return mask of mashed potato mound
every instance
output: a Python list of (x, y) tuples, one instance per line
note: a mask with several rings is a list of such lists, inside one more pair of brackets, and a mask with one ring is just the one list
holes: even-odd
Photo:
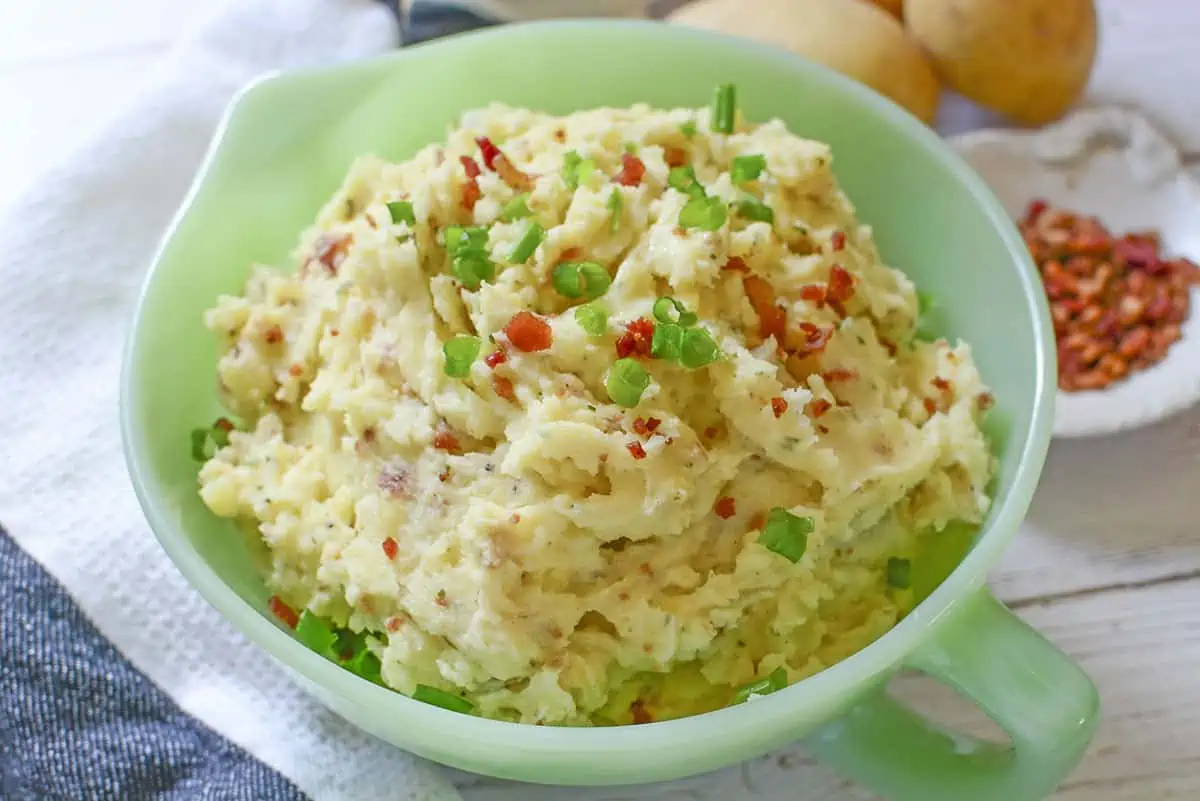
[[(916, 338), (917, 296), (909, 279), (886, 265), (834, 179), (828, 146), (791, 135), (779, 120), (715, 134), (707, 110), (597, 109), (562, 117), (494, 106), (467, 114), (448, 139), (399, 164), (363, 157), (299, 243), (293, 272), (256, 266), (241, 297), (222, 297), (205, 322), (220, 337), (219, 375), (224, 404), (244, 422), (200, 471), (202, 499), (215, 514), (253, 525), (270, 552), (267, 585), (287, 603), (364, 635), (388, 686), (409, 695), (421, 684), (461, 696), (481, 715), (530, 723), (582, 725), (640, 722), (696, 713), (730, 704), (739, 689), (772, 674), (796, 681), (851, 655), (891, 628), (913, 602), (903, 572), (947, 523), (981, 521), (995, 463), (978, 422), (990, 400), (966, 346)], [(645, 353), (656, 299), (674, 297), (721, 349), (718, 360), (695, 369)], [(612, 278), (599, 303), (607, 313), (606, 331), (589, 335), (573, 311), (585, 301), (556, 290), (556, 265), (595, 262)], [(474, 247), (495, 266), (478, 284), (447, 253), (446, 228), (485, 226)], [(605, 383), (619, 354), (639, 361), (651, 380), (634, 407), (614, 404)], [(448, 375), (443, 344), (456, 335), (478, 336), (482, 348), (463, 378)], [(780, 508), (802, 521), (789, 556), (763, 536), (770, 510)], [(518, 258), (522, 239), (537, 245), (526, 261)]]

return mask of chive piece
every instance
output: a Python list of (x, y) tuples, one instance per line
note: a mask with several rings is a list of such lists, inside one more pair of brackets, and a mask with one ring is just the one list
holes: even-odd
[(766, 159), (764, 155), (757, 154), (736, 157), (732, 160), (731, 173), (731, 180), (735, 185), (754, 180), (761, 174), (766, 167)]
[(552, 286), (564, 297), (572, 298), (587, 297), (588, 300), (592, 300), (604, 294), (611, 284), (611, 278), (606, 270), (596, 262), (563, 262), (556, 266), (552, 272)]
[(656, 358), (674, 362), (679, 360), (684, 329), (676, 323), (659, 323), (655, 328), (651, 345), (651, 355)]
[(693, 328), (684, 332), (680, 344), (679, 363), (687, 369), (696, 369), (714, 362), (720, 357), (720, 350), (717, 344), (709, 332), (702, 328)]
[(574, 317), (577, 323), (589, 336), (601, 336), (606, 332), (608, 315), (606, 309), (602, 304), (593, 302), (575, 308)]
[(227, 430), (218, 425), (214, 424), (209, 430), (209, 437), (216, 448), (223, 448), (229, 444), (229, 434)]
[(461, 696), (422, 684), (418, 684), (412, 696), (414, 700), (440, 707), (448, 710), (465, 714), (470, 714), (474, 707), (472, 703)]
[(788, 685), (786, 669), (781, 666), (777, 668), (766, 677), (743, 686), (737, 690), (734, 696), (733, 704), (744, 703), (753, 696), (768, 695), (784, 688)]
[(532, 213), (528, 206), (528, 193), (523, 193), (513, 198), (504, 205), (501, 211), (501, 218), (503, 222), (508, 222), (529, 217)]
[(769, 511), (765, 526), (758, 539), (759, 544), (794, 563), (798, 562), (804, 555), (807, 545), (807, 537), (814, 529), (813, 518), (796, 516), (781, 507), (774, 507)]
[(580, 262), (579, 271), (583, 284), (584, 296), (590, 300), (594, 300), (606, 293), (611, 284), (611, 277), (605, 268), (596, 262)]
[(536, 222), (531, 222), (520, 240), (510, 253), (510, 261), (515, 264), (525, 263), (534, 253), (545, 237), (545, 230)]
[(736, 113), (736, 90), (733, 84), (724, 84), (717, 87), (715, 91), (711, 114), (710, 126), (713, 131), (728, 134), (733, 133)]
[(592, 158), (588, 158), (581, 161), (578, 167), (578, 176), (577, 180), (578, 184), (587, 184), (596, 170), (596, 163)]
[(470, 290), (477, 290), (483, 281), (490, 280), (494, 277), (494, 265), (484, 254), (473, 252), (465, 252), (455, 257), (450, 271)]
[(704, 189), (698, 181), (695, 175), (693, 166), (689, 164), (671, 168), (668, 174), (668, 185), (690, 196), (694, 199), (704, 199), (706, 195)]
[(772, 223), (774, 222), (774, 212), (770, 207), (756, 199), (747, 197), (740, 200), (737, 205), (736, 209), (739, 216), (754, 221)]
[(488, 238), (488, 228), (480, 226), (473, 226), (467, 227), (452, 225), (446, 228), (444, 234), (445, 246), (450, 255), (454, 256), (463, 251), (485, 252)]
[(621, 218), (623, 207), (623, 196), (618, 188), (614, 187), (607, 201), (606, 206), (610, 213), (610, 232), (614, 233), (618, 230)]
[(923, 292), (917, 292), (918, 308), (918, 315), (914, 332), (916, 337), (926, 340), (933, 340), (937, 336), (930, 318), (933, 311), (937, 305), (932, 296)]
[(662, 323), (677, 323), (684, 328), (694, 325), (698, 320), (698, 316), (694, 313), (689, 311), (683, 303), (670, 296), (665, 296), (657, 299), (652, 307), (652, 313), (656, 320)]
[(335, 656), (336, 652), (334, 646), (337, 640), (337, 636), (329, 621), (308, 611), (304, 610), (300, 615), (295, 631), (297, 637), (305, 646), (319, 654), (329, 657)]
[(382, 684), (381, 665), (379, 658), (367, 648), (364, 643), (359, 651), (349, 659), (341, 662), (342, 666), (360, 677), (377, 684)]
[(650, 377), (642, 365), (633, 358), (621, 358), (616, 361), (611, 368), (605, 384), (607, 392), (615, 404), (627, 408), (632, 408), (637, 405), (642, 395), (649, 385)]
[(583, 160), (581, 156), (575, 151), (570, 151), (564, 155), (564, 162), (562, 170), (562, 177), (567, 187), (572, 190), (576, 189), (579, 184), (579, 174), (580, 166)]
[(463, 378), (469, 374), (470, 368), (479, 355), (482, 345), (480, 338), (472, 336), (459, 334), (444, 342), (443, 348), (445, 363), (444, 371), (446, 375), (455, 378)]
[(191, 445), (191, 454), (193, 459), (198, 462), (205, 462), (209, 458), (206, 452), (206, 447), (209, 437), (210, 430), (205, 428), (197, 428), (192, 430), (190, 437)]
[(398, 223), (403, 222), (409, 225), (415, 225), (415, 216), (412, 203), (408, 201), (394, 201), (386, 204), (390, 216), (393, 223)]
[(689, 139), (693, 138), (697, 131), (697, 127), (694, 121), (690, 120), (681, 124), (680, 129), (684, 136)]
[(636, 154), (639, 149), (638, 143), (630, 141), (624, 143), (623, 148), (624, 152), (631, 154)]
[(889, 586), (899, 589), (909, 589), (911, 586), (911, 561), (907, 559), (893, 557), (888, 559), (886, 570), (887, 579)]
[(720, 228), (725, 222), (727, 214), (724, 203), (718, 198), (694, 197), (684, 205), (679, 214), (679, 225), (684, 228), (697, 228), (708, 231), (714, 231)]

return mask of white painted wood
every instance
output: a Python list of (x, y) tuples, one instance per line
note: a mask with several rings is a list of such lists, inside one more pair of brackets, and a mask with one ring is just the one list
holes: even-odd
[[(1200, 503), (1200, 408), (1153, 427), (1109, 438), (1055, 444), (1027, 524), (993, 578), (996, 592), (1084, 665), (1101, 688), (1106, 713), (1095, 747), (1055, 801), (1190, 801), (1200, 798)], [(111, 109), (128, 98), (157, 55), (212, 4), (196, 0), (0, 0), (0, 107), (6, 111), (0, 129), (0, 205), (59, 153), (80, 143)], [(1101, 48), (1088, 99), (1131, 103), (1142, 108), (1196, 157), (1200, 152), (1200, 0), (1100, 0)], [(460, 775), (467, 801), (538, 801), (624, 799), (675, 801), (872, 801), (871, 797), (793, 748), (733, 769), (675, 784), (618, 791), (574, 791), (514, 785)], [(925, 680), (904, 679), (896, 691), (947, 722), (978, 728), (979, 715)], [(996, 122), (992, 116), (953, 98), (945, 104), (938, 129), (950, 133)]]

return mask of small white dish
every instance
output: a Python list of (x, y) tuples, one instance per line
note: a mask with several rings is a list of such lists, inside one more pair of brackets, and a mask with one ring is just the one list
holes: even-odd
[[(1178, 149), (1139, 113), (1119, 106), (1081, 109), (1057, 123), (1036, 131), (982, 130), (953, 137), (950, 144), (980, 173), (1015, 219), (1023, 215), (1030, 200), (1042, 198), (1051, 204), (1098, 217), (1114, 235), (1148, 228), (1160, 231), (1165, 255), (1200, 259), (1200, 183), (1183, 169)], [(1192, 290), (1192, 311), (1182, 330), (1182, 339), (1173, 345), (1163, 361), (1101, 391), (1058, 392), (1054, 436), (1063, 438), (1101, 435), (1153, 423), (1200, 401), (1200, 291)]]

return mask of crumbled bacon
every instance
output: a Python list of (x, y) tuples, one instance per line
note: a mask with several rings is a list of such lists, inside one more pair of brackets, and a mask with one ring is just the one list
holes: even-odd
[(926, 412), (931, 416), (937, 412), (937, 403), (931, 398), (923, 398), (923, 405)]
[(213, 427), (228, 434), (235, 429), (234, 423), (227, 418), (223, 417), (219, 417), (214, 423)]
[(676, 167), (683, 166), (687, 160), (687, 152), (683, 148), (668, 145), (663, 147), (663, 155), (665, 163), (670, 167)]
[(638, 699), (631, 704), (630, 710), (633, 723), (638, 724), (650, 723), (654, 721), (652, 714), (647, 709), (643, 701)]
[(534, 178), (516, 167), (502, 152), (495, 160), (495, 170), (502, 180), (513, 189), (519, 192), (528, 192), (534, 189)]
[(723, 519), (728, 519), (732, 517), (736, 514), (736, 510), (735, 499), (731, 497), (725, 496), (717, 500), (714, 506), (714, 513), (719, 517)]
[(940, 391), (947, 392), (951, 389), (951, 385), (949, 381), (939, 376), (935, 376), (931, 381), (931, 385)]
[(268, 606), (271, 613), (280, 621), (290, 629), (295, 629), (299, 621), (299, 615), (278, 596), (274, 595), (268, 599)]
[(822, 372), (822, 379), (827, 383), (843, 382), (853, 380), (858, 376), (855, 370), (839, 367)]
[(460, 156), (460, 162), (464, 169), (467, 179), (475, 179), (481, 174), (481, 170), (478, 164), (470, 156)]
[(263, 339), (268, 344), (277, 344), (283, 341), (283, 333), (281, 327), (278, 325), (272, 325), (263, 331)]
[(845, 248), (846, 238), (844, 232), (839, 230), (834, 232), (831, 238), (830, 245), (832, 251), (840, 251)]
[(895, 357), (897, 351), (897, 346), (891, 340), (884, 338), (880, 338), (879, 341), (882, 347), (888, 352), (889, 356)]
[(615, 181), (620, 184), (626, 186), (636, 186), (640, 184), (645, 172), (645, 164), (636, 156), (627, 152), (622, 154), (622, 171), (616, 176)]
[(440, 450), (450, 453), (455, 454), (461, 453), (462, 449), (459, 441), (453, 433), (444, 428), (440, 428), (435, 434), (432, 443), (434, 448)]
[(582, 254), (582, 249), (578, 247), (570, 247), (559, 253), (559, 262), (568, 262), (578, 260)]
[(716, 437), (720, 432), (719, 428), (712, 426), (708, 426), (703, 432), (704, 438), (708, 439), (712, 439)]
[(759, 318), (759, 333), (765, 339), (773, 336), (778, 343), (783, 343), (787, 320), (786, 312), (776, 305), (774, 289), (766, 280), (754, 275), (746, 275), (743, 279), (743, 288), (751, 304)]
[(289, 366), (288, 372), (290, 376), (296, 377), (300, 377), (303, 373), (303, 366), (297, 363), (293, 363), (293, 364)]
[(655, 417), (651, 417), (646, 420), (646, 427), (649, 433), (654, 433), (661, 424), (661, 420)]
[(994, 397), (990, 393), (984, 392), (977, 396), (976, 403), (979, 410), (984, 411), (988, 410), (994, 405), (995, 401)]
[(504, 348), (500, 348), (488, 354), (484, 359), (485, 363), (489, 368), (494, 369), (508, 361), (507, 352)]
[(811, 401), (807, 404), (806, 411), (809, 416), (815, 419), (821, 417), (833, 407), (833, 403), (828, 400), (819, 398)]
[(496, 394), (500, 397), (512, 402), (516, 402), (516, 398), (514, 386), (511, 380), (502, 376), (493, 376), (493, 384)]
[(826, 292), (825, 287), (815, 284), (809, 284), (803, 286), (800, 291), (800, 295), (801, 299), (814, 304), (820, 307), (824, 305), (826, 297)]
[(771, 408), (776, 419), (781, 418), (788, 408), (788, 402), (782, 397), (777, 396), (771, 398), (770, 402)]
[(728, 259), (721, 269), (725, 270), (746, 273), (750, 271), (744, 259), (735, 256)]
[(846, 312), (843, 304), (853, 296), (854, 292), (855, 280), (852, 274), (836, 263), (831, 269), (826, 289), (826, 302), (836, 310), (840, 316), (846, 317)]
[(480, 188), (475, 179), (469, 179), (463, 186), (461, 202), (464, 209), (468, 211), (473, 211), (475, 205), (482, 196)]
[(636, 460), (640, 460), (646, 458), (646, 453), (641, 443), (636, 441), (630, 441), (626, 446), (632, 457)]
[(795, 348), (796, 354), (802, 357), (810, 354), (819, 353), (824, 350), (834, 331), (833, 327), (822, 327), (806, 321), (802, 321), (797, 326), (804, 339)]
[(632, 426), (634, 432), (640, 436), (645, 437), (649, 436), (654, 433), (661, 424), (661, 420), (657, 418), (653, 417), (646, 419), (639, 417), (634, 420)]
[(382, 543), (382, 549), (387, 559), (391, 560), (395, 559), (398, 551), (398, 543), (393, 537), (389, 536), (384, 539)]
[(618, 358), (637, 357), (650, 357), (655, 325), (652, 321), (643, 317), (634, 320), (626, 324), (626, 331), (616, 341), (615, 346)]
[(393, 633), (400, 629), (404, 622), (403, 618), (399, 616), (392, 616), (386, 621), (386, 630)]
[(761, 512), (757, 512), (752, 516), (748, 522), (748, 526), (750, 530), (761, 529), (765, 524), (765, 515)]
[(336, 275), (338, 268), (344, 260), (352, 241), (352, 236), (348, 234), (321, 234), (315, 241), (313, 254), (315, 259), (332, 275)]
[(502, 155), (498, 147), (486, 136), (476, 137), (475, 140), (479, 147), (481, 156), (485, 165), (488, 169), (495, 170), (495, 162), (496, 158)]
[(511, 318), (504, 331), (510, 343), (517, 349), (527, 352), (534, 352), (549, 349), (552, 343), (552, 331), (550, 325), (542, 318), (528, 311), (520, 311)]

